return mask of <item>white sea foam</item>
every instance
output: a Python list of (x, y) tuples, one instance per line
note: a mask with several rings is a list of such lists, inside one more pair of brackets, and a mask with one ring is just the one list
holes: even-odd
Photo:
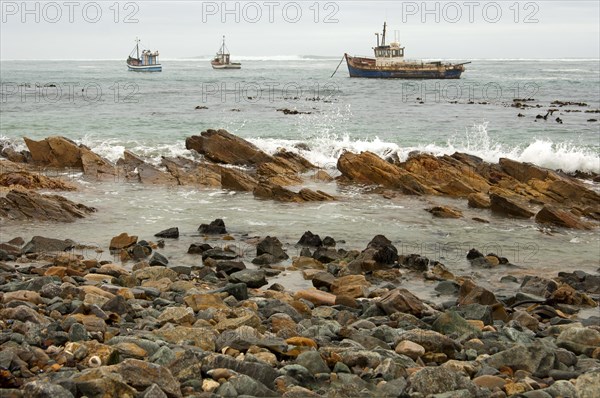
[(405, 147), (376, 138), (371, 140), (352, 139), (347, 135), (340, 136), (332, 134), (313, 139), (306, 142), (310, 146), (310, 151), (302, 150), (294, 146), (301, 141), (277, 139), (251, 139), (252, 142), (267, 153), (275, 153), (277, 149), (282, 147), (300, 154), (321, 167), (334, 169), (338, 158), (345, 151), (357, 152), (370, 151), (384, 158), (397, 153), (400, 160), (406, 160), (410, 152), (417, 151), (430, 153), (437, 156), (450, 155), (456, 152), (463, 152), (477, 156), (488, 162), (496, 163), (503, 157), (523, 162), (528, 162), (552, 169), (560, 169), (566, 172), (582, 171), (600, 173), (600, 156), (591, 149), (583, 148), (571, 143), (557, 143), (544, 139), (535, 139), (530, 143), (524, 146), (508, 146), (493, 141), (487, 133), (487, 123), (474, 126), (462, 135), (455, 135), (444, 144), (429, 144)]
[[(403, 162), (412, 151), (426, 152), (437, 156), (450, 155), (456, 152), (462, 152), (477, 156), (488, 162), (496, 163), (503, 157), (523, 162), (528, 162), (552, 169), (560, 169), (566, 172), (582, 171), (600, 173), (600, 156), (598, 147), (593, 148), (580, 146), (570, 142), (556, 143), (546, 138), (534, 138), (530, 143), (514, 146), (494, 141), (488, 133), (487, 122), (472, 127), (461, 134), (456, 134), (444, 143), (434, 143), (406, 146), (377, 138), (369, 139), (356, 139), (348, 135), (328, 132), (303, 140), (298, 140), (271, 138), (252, 138), (248, 140), (267, 153), (274, 154), (281, 148), (302, 155), (317, 166), (334, 171), (336, 167), (337, 160), (344, 151), (359, 153), (365, 151), (373, 152), (383, 158), (395, 155)], [(182, 139), (172, 143), (143, 143), (135, 140), (103, 139), (97, 136), (86, 136), (77, 143), (83, 143), (95, 152), (113, 162), (122, 157), (125, 148), (155, 164), (159, 164), (162, 156), (194, 158), (193, 153), (185, 149), (185, 144)], [(11, 145), (17, 150), (27, 149), (21, 140), (0, 135), (0, 143)], [(306, 144), (309, 149), (303, 149)]]

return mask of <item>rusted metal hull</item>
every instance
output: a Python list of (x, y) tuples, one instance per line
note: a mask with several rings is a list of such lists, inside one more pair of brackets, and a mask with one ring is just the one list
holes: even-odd
[(352, 57), (345, 53), (345, 56), (348, 67), (350, 77), (377, 78), (417, 79), (459, 79), (464, 69), (463, 65), (444, 64), (404, 63), (406, 64), (387, 66), (377, 66), (375, 59), (371, 58), (356, 57)]

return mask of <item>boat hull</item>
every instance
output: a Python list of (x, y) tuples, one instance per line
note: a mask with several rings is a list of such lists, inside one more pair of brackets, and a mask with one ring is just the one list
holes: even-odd
[(346, 54), (346, 59), (350, 77), (374, 78), (393, 79), (459, 79), (465, 68), (460, 65), (453, 65), (411, 64), (383, 67), (379, 67), (375, 65), (375, 60), (370, 58), (362, 58), (352, 57)]
[(241, 64), (237, 63), (224, 64), (216, 63), (211, 63), (212, 68), (221, 70), (224, 69), (241, 69)]
[(161, 72), (162, 68), (161, 64), (149, 65), (133, 65), (127, 64), (128, 68), (129, 71), (144, 72)]

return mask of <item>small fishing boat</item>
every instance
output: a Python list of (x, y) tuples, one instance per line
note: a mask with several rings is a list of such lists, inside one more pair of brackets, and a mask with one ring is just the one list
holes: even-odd
[(373, 48), (375, 57), (374, 58), (350, 56), (346, 53), (344, 54), (348, 67), (350, 77), (379, 78), (420, 79), (459, 79), (461, 75), (465, 70), (464, 65), (471, 62), (455, 64), (438, 61), (434, 62), (410, 61), (404, 59), (404, 49), (397, 40), (386, 45), (386, 23), (384, 23), (380, 42), (380, 36), (377, 32), (377, 46)]
[(158, 58), (159, 56), (159, 51), (142, 50), (141, 55), (139, 46), (140, 40), (136, 37), (136, 45), (129, 56), (127, 62), (128, 70), (132, 71), (147, 72), (160, 72), (163, 70)]
[(215, 57), (211, 62), (212, 68), (215, 69), (241, 69), (241, 63), (237, 63), (231, 62), (230, 58), (230, 54), (225, 44), (225, 36), (223, 36), (223, 42), (220, 48)]

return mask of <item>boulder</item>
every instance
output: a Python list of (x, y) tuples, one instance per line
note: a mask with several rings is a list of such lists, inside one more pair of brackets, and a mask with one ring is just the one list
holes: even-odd
[(47, 189), (54, 190), (73, 191), (77, 189), (76, 186), (61, 179), (48, 177), (42, 174), (37, 173), (33, 173), (23, 170), (21, 171), (12, 171), (2, 172), (0, 175), (0, 186), (15, 188), (20, 187), (26, 189)]
[(272, 256), (275, 261), (280, 261), (288, 259), (289, 257), (282, 247), (282, 243), (275, 237), (267, 236), (260, 241), (257, 246), (256, 253), (257, 256), (260, 256), (264, 254), (268, 254)]
[(468, 198), (468, 206), (472, 208), (488, 209), (491, 205), (491, 202), (488, 195), (481, 193), (471, 193), (473, 194), (468, 195), (467, 200)]
[(179, 238), (179, 232), (178, 227), (173, 227), (166, 229), (154, 234), (154, 236), (162, 238), (166, 238), (175, 239)]
[(82, 167), (85, 176), (100, 180), (105, 180), (114, 179), (117, 177), (118, 173), (116, 166), (106, 159), (95, 153), (86, 147), (82, 146), (80, 148), (80, 152)]
[(221, 187), (224, 189), (228, 189), (236, 191), (240, 191), (251, 192), (259, 185), (259, 181), (247, 173), (241, 170), (233, 168), (222, 167), (220, 168), (221, 182)]
[(221, 219), (216, 219), (209, 224), (201, 224), (198, 229), (199, 232), (203, 234), (226, 234), (227, 232), (224, 221)]
[(368, 287), (370, 284), (366, 279), (364, 275), (350, 275), (338, 278), (337, 278), (332, 282), (331, 287), (331, 292), (337, 296), (347, 296), (352, 298), (367, 297), (368, 295)]
[(576, 216), (570, 212), (563, 210), (550, 205), (545, 205), (535, 216), (535, 220), (537, 223), (551, 225), (566, 228), (587, 230), (592, 229), (592, 226), (588, 223), (581, 220)]
[(436, 206), (425, 209), (435, 217), (440, 218), (462, 218), (462, 213), (460, 210), (456, 209), (446, 206)]
[(498, 194), (492, 193), (490, 196), (490, 209), (496, 213), (518, 218), (530, 218), (535, 214), (528, 209), (525, 205), (521, 204), (514, 200), (504, 196)]
[(526, 183), (533, 179), (544, 180), (549, 176), (549, 170), (529, 163), (524, 163), (505, 158), (499, 158), (499, 165), (504, 172), (510, 176), (523, 183)]
[(396, 312), (407, 313), (420, 317), (426, 309), (426, 308), (420, 299), (404, 288), (398, 288), (388, 292), (377, 302), (377, 306), (389, 315), (396, 313)]
[(338, 160), (337, 167), (345, 179), (357, 183), (364, 184), (379, 185), (386, 188), (397, 189), (406, 194), (411, 194), (416, 195), (437, 194), (436, 190), (428, 186), (424, 180), (417, 176), (415, 176), (405, 170), (387, 162), (375, 154), (367, 151), (357, 155), (351, 152), (344, 152)]
[(299, 245), (305, 247), (305, 246), (312, 247), (318, 247), (322, 246), (322, 241), (319, 235), (318, 234), (314, 234), (310, 231), (306, 231), (297, 243), (297, 245)]
[(209, 163), (201, 163), (188, 159), (180, 157), (173, 158), (169, 157), (163, 157), (161, 163), (166, 169), (177, 181), (178, 185), (185, 186), (203, 186), (217, 188), (221, 188), (221, 180), (220, 167)]
[(124, 150), (124, 158), (119, 160), (118, 165), (122, 166), (128, 180), (139, 182), (143, 184), (164, 185), (175, 186), (179, 184), (177, 179), (172, 175), (157, 168), (157, 167), (146, 162), (142, 159), (128, 150)]
[(235, 272), (230, 275), (230, 281), (234, 283), (245, 283), (248, 287), (253, 288), (259, 288), (267, 284), (265, 272), (262, 270), (248, 269), (243, 270)]
[(116, 250), (125, 249), (136, 244), (138, 237), (133, 235), (129, 236), (125, 231), (119, 235), (112, 238), (109, 246), (109, 250)]
[(76, 203), (58, 195), (42, 195), (29, 190), (13, 189), (7, 193), (5, 197), (0, 197), (0, 218), (18, 220), (54, 221), (59, 222), (71, 222), (85, 217), (91, 213), (96, 212), (95, 208)]
[[(422, 393), (422, 396), (433, 396), (433, 394), (438, 394), (451, 392), (459, 390), (467, 390), (466, 396), (473, 396), (476, 389), (475, 385), (471, 381), (469, 377), (460, 372), (454, 371), (441, 366), (439, 367), (426, 367), (416, 372), (409, 377), (410, 389), (414, 392)], [(450, 395), (453, 397), (464, 396), (464, 395)]]
[(64, 240), (43, 237), (41, 236), (35, 236), (20, 250), (25, 254), (29, 253), (50, 252), (60, 252), (69, 250), (73, 248), (76, 243), (70, 239)]
[(194, 136), (186, 138), (186, 149), (190, 150), (194, 150), (214, 162), (235, 165), (241, 165), (250, 166), (272, 161), (272, 157), (268, 155), (249, 142), (224, 130), (214, 130), (210, 129), (202, 132), (200, 136)]
[(52, 136), (38, 142), (25, 137), (24, 140), (30, 152), (33, 162), (40, 165), (51, 167), (63, 168), (67, 167), (78, 168), (82, 168), (82, 164), (80, 147), (72, 141), (66, 138), (58, 136)]

